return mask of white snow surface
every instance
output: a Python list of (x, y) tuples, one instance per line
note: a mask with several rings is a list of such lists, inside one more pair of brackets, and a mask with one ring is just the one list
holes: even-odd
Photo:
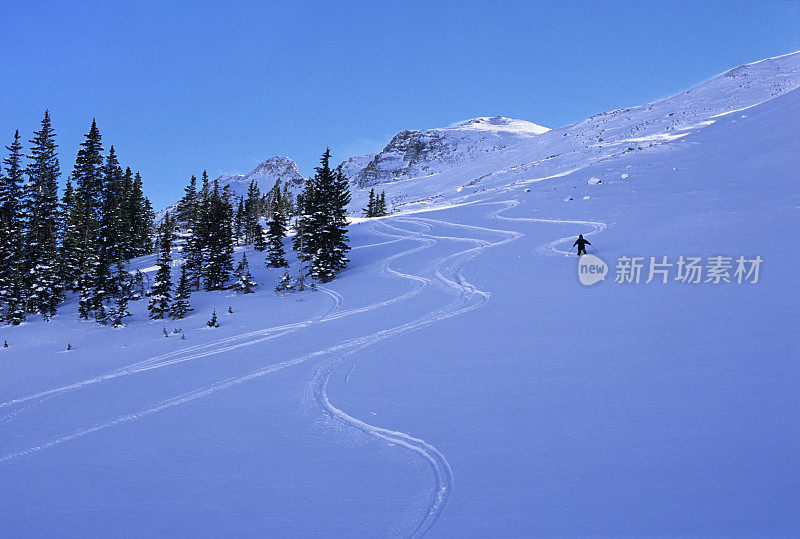
[[(145, 301), (132, 302), (128, 327), (117, 330), (78, 320), (75, 296), (47, 323), (33, 316), (21, 327), (0, 327), (0, 365), (0, 492), (3, 533), (10, 536), (221, 536), (796, 536), (800, 527), (800, 415), (796, 232), (800, 227), (800, 124), (800, 54), (745, 65), (682, 94), (649, 105), (599, 114), (578, 124), (524, 137), (490, 132), (455, 144), (451, 162), (442, 146), (428, 160), (380, 170), (417, 173), (426, 165), (436, 175), (407, 177), (402, 172), (381, 184), (398, 213), (351, 224), (351, 264), (336, 280), (313, 291), (280, 296), (271, 292), (282, 271), (263, 268), (263, 254), (247, 250), (259, 293), (203, 292), (192, 294), (193, 312), (185, 320), (148, 321)], [(620, 256), (682, 256), (759, 256), (764, 260), (757, 284), (613, 283), (614, 264)], [(570, 245), (581, 232), (611, 268), (611, 277), (589, 288), (580, 285)], [(132, 263), (153, 273), (151, 255)], [(205, 326), (214, 308), (221, 327)], [(602, 189), (586, 185), (591, 176), (603, 179)]]

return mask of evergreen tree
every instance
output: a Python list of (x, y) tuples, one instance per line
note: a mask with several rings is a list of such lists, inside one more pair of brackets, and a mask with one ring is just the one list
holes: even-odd
[(377, 217), (385, 216), (389, 214), (386, 203), (385, 196), (385, 192), (381, 192), (378, 202), (377, 211)]
[(26, 291), (23, 280), (22, 269), (18, 267), (13, 271), (7, 299), (5, 314), (5, 321), (13, 325), (18, 325), (26, 320), (26, 311), (25, 306), (27, 302)]
[(314, 198), (312, 206), (313, 211), (310, 221), (310, 234), (312, 254), (310, 275), (321, 282), (327, 282), (333, 279), (336, 273), (345, 267), (348, 261), (346, 254), (349, 249), (347, 234), (346, 207), (350, 200), (349, 186), (340, 169), (332, 170), (329, 165), (330, 150), (326, 149), (314, 179)]
[(284, 273), (275, 289), (276, 292), (284, 294), (294, 291), (295, 286), (294, 281), (288, 271), (284, 272)]
[(233, 230), (233, 235), (236, 245), (246, 243), (244, 236), (245, 224), (244, 226), (245, 218), (244, 202), (242, 196), (239, 199), (237, 208), (235, 212)]
[(211, 319), (207, 322), (207, 326), (212, 328), (216, 328), (220, 326), (219, 325), (217, 321), (217, 317), (216, 312), (217, 311), (213, 310)]
[(59, 217), (58, 194), (58, 178), (60, 174), (60, 167), (56, 151), (55, 134), (52, 128), (49, 111), (45, 111), (40, 130), (35, 132), (32, 140), (27, 171), (29, 177), (25, 211), (27, 219), (25, 239), (25, 284), (29, 291), (28, 310), (41, 313), (46, 318), (54, 314), (61, 299), (61, 291), (56, 260)]
[(178, 222), (187, 226), (196, 222), (199, 217), (200, 205), (200, 197), (197, 190), (197, 182), (196, 177), (192, 174), (189, 184), (185, 189), (185, 193), (177, 205), (176, 216)]
[(258, 286), (257, 284), (253, 279), (249, 270), (249, 266), (245, 252), (242, 257), (242, 258), (235, 271), (236, 281), (234, 285), (235, 290), (246, 294), (253, 293), (252, 287)]
[(87, 321), (90, 317), (94, 317), (102, 322), (104, 320), (103, 305), (103, 295), (98, 296), (98, 287), (97, 283), (101, 280), (98, 275), (99, 262), (96, 253), (83, 251), (83, 256), (85, 257), (84, 268), (79, 277), (78, 287), (80, 291), (79, 302), (79, 316)]
[(271, 221), (268, 223), (267, 240), (267, 254), (266, 265), (273, 268), (284, 267), (288, 267), (283, 243), (283, 239), (287, 231), (287, 219), (280, 200), (275, 200), (273, 204)]
[[(75, 194), (76, 202), (82, 212), (78, 223), (80, 243), (78, 250), (77, 264), (80, 269), (79, 273), (84, 276), (90, 272), (90, 266), (99, 263), (98, 238), (100, 215), (103, 208), (103, 178), (104, 180), (101, 135), (94, 120), (79, 149), (73, 170), (72, 177), (75, 182)], [(85, 282), (82, 286), (82, 295), (87, 294)]]
[(255, 242), (257, 237), (263, 235), (263, 230), (260, 225), (261, 207), (261, 194), (256, 182), (251, 180), (244, 204), (244, 215), (243, 222), (245, 238), (245, 244), (251, 244)]
[(186, 265), (188, 277), (194, 284), (195, 290), (200, 289), (203, 272), (203, 268), (208, 248), (208, 228), (210, 220), (209, 214), (210, 208), (210, 193), (208, 176), (204, 170), (202, 177), (202, 187), (198, 195), (198, 203), (197, 210), (188, 223), (190, 234), (187, 240), (186, 253)]
[(169, 310), (169, 305), (171, 298), (171, 252), (174, 229), (169, 214), (167, 213), (158, 233), (158, 247), (157, 270), (148, 307), (151, 319), (163, 319), (165, 315)]
[(181, 269), (181, 273), (175, 293), (175, 297), (170, 310), (170, 317), (173, 319), (183, 319), (192, 309), (188, 301), (191, 294), (189, 279), (185, 263)]
[(266, 250), (268, 246), (264, 231), (260, 224), (258, 226), (258, 231), (255, 237), (254, 244), (253, 244), (255, 251), (262, 252)]
[(229, 201), (223, 195), (220, 191), (218, 181), (215, 179), (209, 200), (208, 209), (204, 215), (206, 222), (203, 226), (206, 237), (206, 243), (204, 251), (203, 279), (206, 290), (217, 290), (224, 289), (233, 269), (233, 242), (232, 231), (233, 211)]
[(133, 315), (126, 308), (131, 297), (132, 289), (132, 283), (129, 275), (124, 269), (123, 264), (118, 264), (114, 279), (117, 284), (117, 290), (114, 305), (108, 314), (108, 321), (114, 328), (124, 327), (124, 319)]
[(5, 166), (5, 175), (0, 169), (0, 304), (6, 308), (6, 319), (11, 312), (10, 304), (19, 305), (24, 305), (24, 301), (20, 304), (19, 290), (14, 290), (14, 284), (15, 275), (20, 276), (23, 269), (23, 244), (22, 239), (24, 222), (22, 212), (23, 173), (22, 162), (22, 146), (20, 142), (19, 132), (15, 131), (14, 138), (11, 145), (6, 147), (9, 152), (9, 156), (2, 161)]
[(130, 219), (130, 231), (132, 238), (132, 256), (141, 256), (147, 254), (151, 251), (151, 244), (150, 239), (153, 232), (154, 212), (151, 202), (144, 196), (141, 176), (137, 171), (133, 178), (132, 188), (128, 197), (128, 203)]
[(68, 290), (77, 290), (80, 271), (79, 261), (81, 250), (81, 242), (80, 229), (83, 212), (77, 202), (71, 181), (68, 180), (60, 208), (60, 228), (61, 244), (59, 250), (59, 277), (64, 288)]
[(370, 188), (368, 203), (367, 207), (362, 210), (364, 216), (368, 218), (375, 217), (375, 193), (374, 188)]

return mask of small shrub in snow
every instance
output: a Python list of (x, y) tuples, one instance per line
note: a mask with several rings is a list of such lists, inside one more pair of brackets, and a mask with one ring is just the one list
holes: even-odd
[(215, 309), (212, 313), (212, 315), (211, 319), (207, 322), (207, 326), (212, 328), (216, 328), (220, 326), (219, 325), (217, 321), (217, 317)]

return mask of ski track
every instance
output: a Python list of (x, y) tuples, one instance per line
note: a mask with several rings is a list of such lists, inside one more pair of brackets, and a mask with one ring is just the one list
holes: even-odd
[[(486, 204), (502, 204), (506, 206), (490, 214), (491, 219), (515, 222), (528, 222), (541, 223), (582, 225), (593, 228), (588, 232), (582, 234), (585, 236), (592, 236), (603, 232), (607, 227), (607, 223), (596, 221), (570, 220), (556, 219), (500, 216), (500, 214), (520, 204), (516, 199), (502, 202), (492, 202)], [(575, 235), (566, 236), (539, 246), (535, 249), (535, 253), (539, 255), (548, 256), (563, 255), (568, 257), (571, 253), (571, 249), (567, 250), (559, 249), (558, 246), (562, 244), (574, 241)]]
[[(233, 377), (166, 399), (155, 406), (76, 431), (0, 457), (1, 464), (116, 426), (140, 419), (313, 359), (332, 358), (328, 365), (323, 361), (312, 384), (317, 402), (328, 415), (366, 434), (404, 448), (426, 460), (432, 468), (436, 485), (428, 510), (412, 532), (413, 537), (423, 536), (435, 524), (446, 504), (454, 483), (452, 470), (444, 455), (430, 443), (402, 432), (371, 425), (348, 414), (330, 403), (326, 390), (332, 370), (343, 358), (388, 339), (415, 331), (480, 307), (488, 301), (490, 294), (471, 284), (461, 272), (467, 262), (490, 248), (505, 244), (522, 237), (523, 233), (418, 217), (396, 217), (378, 222), (390, 232), (379, 232), (373, 226), (369, 229), (377, 235), (395, 239), (359, 247), (363, 248), (412, 239), (418, 241), (420, 245), (385, 258), (378, 263), (380, 273), (414, 282), (414, 288), (391, 299), (348, 310), (341, 310), (343, 297), (327, 287), (318, 287), (333, 299), (333, 305), (324, 313), (300, 322), (263, 329), (147, 359), (98, 377), (0, 403), (0, 408), (40, 399), (39, 403), (30, 404), (0, 419), (0, 423), (60, 393), (81, 388), (107, 380), (227, 351), (272, 339), (317, 323), (353, 315), (404, 301), (420, 293), (432, 283), (431, 279), (418, 275), (400, 272), (390, 267), (391, 263), (401, 257), (408, 256), (442, 242), (470, 243), (474, 246), (434, 260), (431, 268), (437, 280), (457, 296), (455, 300), (409, 322), (343, 341), (304, 355), (255, 370), (242, 376)], [(490, 218), (502, 220), (587, 225), (595, 228), (586, 235), (597, 234), (606, 228), (604, 223), (585, 221), (504, 217), (499, 214), (520, 204), (515, 200), (490, 202), (486, 205), (502, 204), (502, 208), (489, 214)], [(477, 237), (450, 236), (430, 234), (433, 226), (449, 227), (479, 235), (496, 234), (505, 237), (495, 242)], [(572, 237), (558, 239), (536, 249), (539, 254), (567, 254), (556, 247)], [(414, 232), (393, 226), (390, 222), (420, 226), (421, 230)]]

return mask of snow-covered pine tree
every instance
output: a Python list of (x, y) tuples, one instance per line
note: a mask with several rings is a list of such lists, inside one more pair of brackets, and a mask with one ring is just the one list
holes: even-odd
[(34, 132), (27, 169), (28, 179), (25, 213), (27, 220), (25, 235), (25, 284), (29, 291), (28, 302), (28, 311), (41, 313), (46, 318), (54, 314), (61, 299), (62, 291), (58, 277), (57, 256), (57, 238), (59, 221), (58, 178), (60, 174), (60, 167), (56, 151), (55, 134), (52, 128), (49, 111), (45, 111), (40, 130)]
[(191, 291), (188, 273), (185, 264), (184, 264), (181, 269), (180, 277), (175, 292), (175, 297), (170, 309), (170, 317), (173, 319), (183, 319), (192, 309), (189, 302)]
[(284, 294), (294, 291), (295, 287), (294, 280), (291, 276), (288, 271), (284, 272), (284, 273), (275, 289), (276, 292)]
[(206, 290), (219, 290), (225, 288), (233, 269), (233, 249), (234, 251), (232, 232), (233, 211), (228, 199), (220, 192), (218, 180), (214, 180), (213, 187), (209, 201), (209, 208), (206, 214), (207, 221), (203, 228), (207, 234), (207, 243), (204, 255), (203, 277)]
[(83, 213), (76, 199), (71, 180), (68, 180), (60, 208), (60, 228), (61, 244), (59, 248), (59, 277), (63, 287), (67, 290), (77, 290), (81, 268), (79, 264), (81, 249), (80, 227)]
[(380, 197), (378, 198), (376, 216), (377, 217), (385, 216), (389, 214), (385, 198), (385, 193), (386, 192), (382, 191)]
[(265, 251), (268, 247), (266, 235), (263, 229), (259, 223), (258, 227), (260, 232), (256, 234), (255, 239), (253, 246), (256, 251), (261, 252)]
[(207, 229), (210, 219), (208, 215), (210, 208), (210, 192), (208, 176), (204, 170), (202, 177), (202, 186), (199, 193), (196, 211), (191, 216), (192, 220), (188, 222), (188, 228), (190, 232), (185, 250), (186, 265), (188, 277), (193, 284), (196, 291), (200, 289), (206, 255), (208, 248), (208, 234)]
[(5, 175), (0, 168), (0, 305), (6, 309), (5, 314), (6, 319), (11, 313), (10, 304), (17, 306), (24, 305), (24, 298), (18, 297), (20, 290), (14, 290), (13, 282), (16, 274), (19, 278), (23, 269), (23, 244), (22, 240), (24, 225), (22, 212), (23, 174), (22, 159), (23, 155), (19, 132), (15, 131), (14, 137), (11, 145), (6, 147), (9, 152), (8, 157), (4, 158)]
[(190, 228), (190, 224), (196, 222), (199, 216), (200, 206), (200, 200), (197, 188), (197, 182), (196, 178), (193, 174), (190, 179), (189, 183), (185, 189), (185, 194), (178, 203), (176, 210), (176, 218), (179, 224)]
[(283, 241), (287, 231), (287, 218), (284, 207), (279, 198), (273, 199), (271, 211), (271, 218), (268, 225), (266, 246), (267, 250), (266, 265), (273, 268), (288, 267)]
[(244, 202), (242, 197), (239, 197), (237, 208), (234, 213), (233, 234), (235, 244), (238, 245), (246, 243), (244, 236), (245, 224), (244, 226), (245, 217)]
[(18, 265), (13, 271), (4, 314), (5, 321), (13, 325), (18, 325), (26, 320), (26, 313), (25, 306), (27, 302), (26, 291), (22, 275), (22, 268)]
[(102, 206), (98, 219), (98, 236), (97, 240), (98, 254), (97, 290), (96, 294), (104, 301), (117, 295), (116, 282), (112, 277), (111, 268), (121, 263), (125, 255), (130, 249), (126, 247), (130, 236), (124, 228), (124, 203), (122, 190), (123, 176), (113, 146), (111, 146), (103, 170), (103, 185)]
[(245, 294), (254, 293), (253, 288), (258, 285), (253, 279), (249, 269), (249, 265), (247, 260), (246, 253), (243, 253), (242, 258), (236, 268), (235, 273), (236, 280), (234, 284), (234, 290), (245, 293)]
[(313, 213), (311, 219), (313, 253), (310, 275), (321, 282), (328, 282), (333, 279), (336, 273), (345, 267), (349, 260), (345, 254), (350, 250), (347, 235), (346, 207), (350, 200), (349, 185), (340, 169), (332, 170), (329, 165), (330, 150), (326, 149), (321, 160), (321, 166), (316, 168), (317, 172), (314, 181), (316, 194)]
[(142, 180), (139, 172), (135, 172), (133, 179), (132, 188), (128, 197), (129, 213), (131, 221), (130, 225), (131, 229), (133, 251), (132, 256), (141, 256), (151, 252), (151, 237), (153, 233), (154, 211), (151, 203), (148, 198), (144, 196), (143, 191)]
[(213, 310), (211, 319), (207, 322), (207, 326), (212, 328), (216, 328), (220, 326), (219, 325), (217, 319), (216, 311), (214, 310)]
[(124, 268), (123, 264), (118, 263), (114, 277), (116, 285), (116, 294), (113, 307), (108, 311), (108, 323), (116, 328), (120, 327), (124, 327), (124, 319), (128, 317), (132, 316), (127, 307), (132, 291), (132, 284), (129, 273)]
[(171, 298), (171, 252), (174, 230), (171, 218), (167, 212), (158, 232), (158, 251), (157, 264), (158, 268), (155, 277), (148, 306), (149, 315), (151, 319), (163, 319), (165, 314), (169, 312), (169, 306)]
[[(81, 276), (90, 272), (89, 263), (93, 257), (92, 264), (99, 263), (98, 236), (98, 231), (100, 216), (103, 206), (103, 150), (100, 132), (94, 119), (89, 131), (85, 136), (77, 155), (71, 178), (75, 181), (75, 195), (77, 204), (81, 210), (81, 214), (78, 226), (78, 235), (80, 243), (77, 253), (77, 261)], [(86, 294), (85, 283), (81, 286), (82, 294)]]
[(362, 209), (363, 215), (368, 218), (375, 217), (375, 192), (374, 188), (370, 188), (368, 203), (367, 207)]
[(261, 192), (254, 180), (251, 180), (244, 204), (243, 226), (244, 228), (245, 244), (251, 244), (255, 242), (258, 236), (263, 236), (263, 231), (260, 224), (260, 219), (262, 211), (261, 198)]
[(84, 267), (79, 277), (78, 286), (80, 291), (78, 308), (80, 317), (87, 320), (91, 317), (95, 317), (102, 322), (104, 318), (103, 307), (103, 297), (97, 295), (98, 288), (97, 284), (100, 279), (98, 277), (98, 269), (99, 263), (97, 259), (97, 255), (92, 251), (86, 252), (82, 250), (82, 254), (85, 258)]

